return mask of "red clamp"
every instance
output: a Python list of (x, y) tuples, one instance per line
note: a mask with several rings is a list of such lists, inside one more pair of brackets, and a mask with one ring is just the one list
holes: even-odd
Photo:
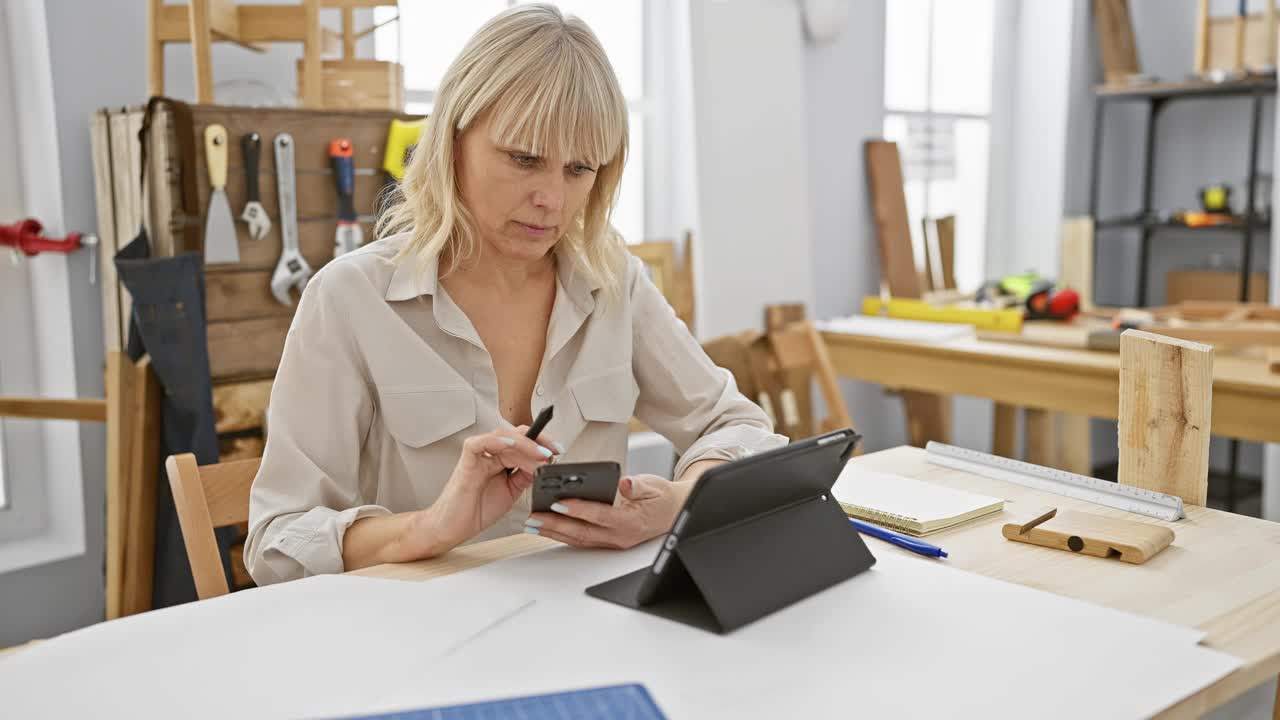
[(52, 252), (69, 253), (86, 245), (96, 244), (96, 236), (74, 232), (69, 233), (62, 240), (42, 237), (43, 226), (38, 220), (28, 218), (9, 225), (0, 225), (0, 246), (9, 246), (28, 256), (33, 256), (42, 252)]

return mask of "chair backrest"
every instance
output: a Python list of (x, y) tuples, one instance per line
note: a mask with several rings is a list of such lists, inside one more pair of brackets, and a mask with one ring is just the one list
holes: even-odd
[(248, 520), (250, 487), (261, 463), (260, 457), (198, 467), (194, 454), (170, 455), (166, 460), (166, 468), (199, 600), (216, 597), (230, 592), (214, 533), (214, 529), (244, 522)]
[(825, 344), (812, 321), (806, 319), (792, 322), (779, 329), (771, 330), (768, 337), (779, 368), (783, 370), (804, 369), (811, 371), (816, 379), (827, 409), (827, 416), (819, 422), (818, 432), (826, 432), (854, 425), (842, 392), (839, 387), (838, 378)]

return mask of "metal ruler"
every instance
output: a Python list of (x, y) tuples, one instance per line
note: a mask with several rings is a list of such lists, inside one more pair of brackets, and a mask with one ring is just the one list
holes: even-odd
[(926, 447), (926, 459), (934, 464), (970, 472), (986, 477), (1010, 482), (1035, 489), (1168, 521), (1176, 521), (1184, 516), (1182, 499), (1171, 495), (1134, 487), (936, 442), (931, 440)]

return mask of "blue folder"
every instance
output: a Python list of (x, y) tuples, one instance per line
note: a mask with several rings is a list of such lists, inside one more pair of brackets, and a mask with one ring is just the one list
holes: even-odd
[(638, 684), (626, 684), (540, 695), (488, 701), (437, 708), (397, 712), (367, 717), (362, 720), (497, 720), (501, 718), (519, 718), (523, 720), (593, 720), (607, 718), (611, 720), (666, 720), (645, 688)]

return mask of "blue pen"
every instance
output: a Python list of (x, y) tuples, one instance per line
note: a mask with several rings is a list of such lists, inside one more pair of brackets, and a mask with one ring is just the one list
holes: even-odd
[(866, 523), (853, 518), (848, 518), (857, 530), (908, 550), (925, 556), (945, 558), (949, 555), (940, 548), (924, 541), (890, 531), (872, 524)]

